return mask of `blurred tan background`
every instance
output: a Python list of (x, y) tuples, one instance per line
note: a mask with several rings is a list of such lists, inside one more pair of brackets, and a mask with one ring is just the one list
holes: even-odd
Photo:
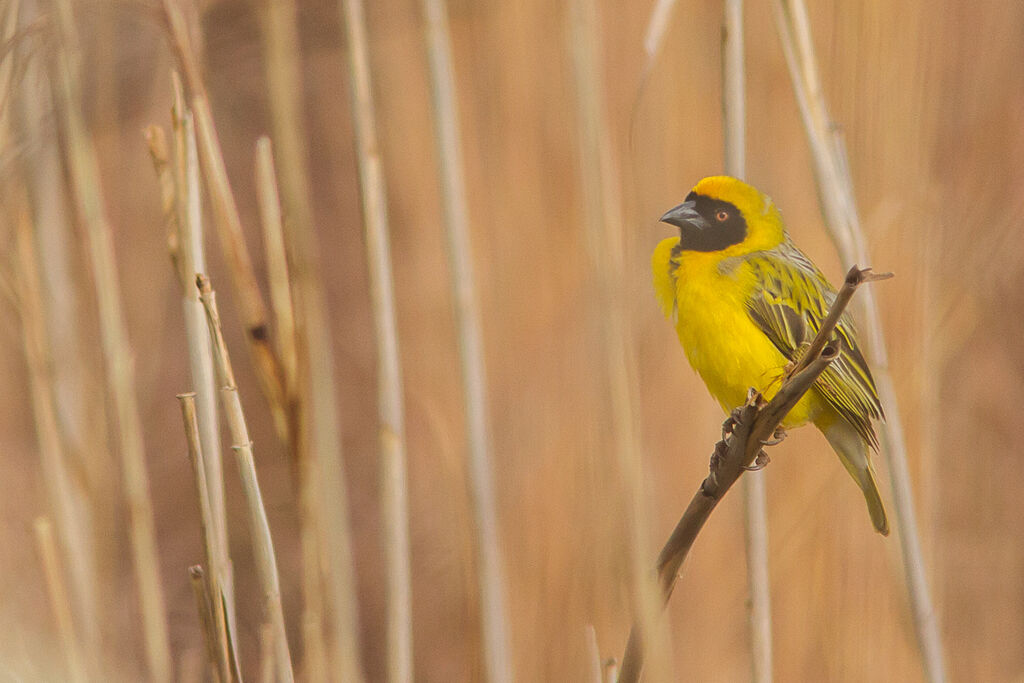
[[(896, 280), (875, 285), (906, 429), (919, 518), (952, 681), (1024, 681), (1024, 469), (1019, 458), (1024, 390), (1024, 246), (1019, 235), (1024, 216), (1024, 5), (1000, 1), (813, 2), (809, 10), (832, 117), (843, 127), (873, 267), (896, 272)], [(587, 253), (567, 6), (563, 3), (449, 1), (473, 240), (486, 351), (512, 644), (518, 681), (582, 681), (587, 667), (586, 627), (594, 625), (602, 656), (620, 656), (631, 621), (623, 498), (612, 449), (606, 370), (589, 304), (597, 281)], [(469, 681), (483, 679), (460, 380), (440, 206), (421, 9), (413, 0), (385, 0), (367, 8), (393, 249), (409, 445), (416, 681)], [(607, 107), (624, 197), (627, 307), (636, 356), (644, 497), (651, 561), (703, 476), (723, 417), (685, 360), (651, 293), (648, 255), (670, 228), (656, 221), (702, 177), (721, 172), (719, 1), (682, 0), (672, 18), (666, 43), (645, 83), (642, 40), (652, 3), (600, 3)], [(169, 126), (171, 58), (152, 7), (142, 2), (88, 0), (74, 4), (83, 53), (87, 123), (98, 149), (136, 368), (173, 652), (180, 662), (202, 656), (202, 641), (185, 567), (202, 559), (198, 514), (175, 395), (190, 388), (179, 293), (167, 256), (159, 190), (141, 131), (150, 123)], [(772, 451), (767, 478), (776, 680), (782, 681), (922, 680), (896, 539), (873, 533), (859, 493), (816, 430), (800, 430)], [(359, 590), (363, 666), (370, 680), (384, 680), (385, 601), (376, 432), (375, 358), (343, 39), (337, 4), (310, 0), (299, 6), (315, 209), (329, 298)], [(0, 306), (0, 680), (60, 680), (57, 636), (32, 535), (32, 519), (47, 512), (17, 308), (8, 297)], [(835, 282), (843, 272), (819, 214), (807, 147), (767, 1), (750, 0), (747, 5), (748, 178), (780, 205), (794, 239)], [(669, 606), (675, 680), (734, 681), (749, 677), (741, 503), (738, 492), (728, 497), (700, 536)], [(254, 255), (262, 255), (252, 171), (254, 142), (270, 128), (255, 0), (202, 3), (205, 74), (231, 178)], [(223, 260), (211, 237), (211, 274), (219, 290), (277, 550), (293, 656), (302, 661), (296, 485), (249, 364)], [(145, 670), (122, 504), (115, 502), (98, 557), (106, 592), (102, 656), (115, 679), (138, 680)], [(257, 594), (236, 469), (225, 467), (240, 616), (242, 666), (254, 673), (258, 657)], [(53, 304), (87, 330), (81, 393), (102, 403), (95, 305), (75, 227), (69, 286)], [(54, 143), (52, 111), (42, 111), (37, 126), (16, 125), (0, 149), (0, 189), (9, 197), (33, 180), (20, 170)], [(0, 208), (1, 270), (13, 259), (13, 214)], [(14, 108), (25, 92), (49, 87), (28, 73), (0, 102)], [(112, 455), (106, 480), (89, 482), (97, 495), (120, 501)], [(35, 36), (19, 55), (45, 62), (47, 38)], [(53, 211), (72, 217), (58, 192)], [(889, 468), (878, 458), (887, 501)]]

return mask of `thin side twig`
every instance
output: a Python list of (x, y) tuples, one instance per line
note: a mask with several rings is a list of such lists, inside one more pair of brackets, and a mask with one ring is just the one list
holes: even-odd
[(263, 595), (263, 611), (273, 630), (278, 681), (289, 682), (294, 679), (281, 602), (279, 577), (270, 529), (257, 478), (253, 456), (253, 449), (230, 359), (224, 338), (214, 292), (206, 275), (197, 274), (197, 284), (206, 314), (214, 354), (215, 368), (220, 389), (221, 403), (232, 440), (247, 509), (257, 571)]
[[(773, 6), (777, 27), (812, 156), (820, 203), (826, 226), (844, 264), (867, 261), (867, 248), (857, 209), (842, 135), (829, 116), (815, 56), (806, 6), (803, 0), (773, 0)], [(935, 608), (933, 604), (914, 506), (904, 431), (895, 388), (888, 366), (888, 358), (878, 305), (869, 289), (862, 301), (861, 311), (865, 326), (867, 356), (872, 359), (874, 375), (887, 418), (880, 429), (888, 464), (906, 581), (917, 639), (925, 675), (931, 683), (943, 683), (946, 679), (945, 659)]]
[[(771, 683), (773, 677), (772, 666), (772, 639), (770, 577), (768, 566), (768, 534), (765, 472), (755, 476), (744, 477), (742, 487), (744, 502), (745, 539), (749, 596), (748, 611), (751, 645), (752, 680), (756, 683)], [(741, 179), (745, 177), (746, 110), (743, 17), (744, 0), (723, 0), (722, 52), (722, 105), (724, 148), (724, 169), (727, 174)]]
[(503, 577), (504, 564), (494, 487), (493, 462), (485, 361), (473, 266), (459, 121), (456, 103), (456, 88), (447, 11), (443, 0), (423, 0), (436, 143), (441, 183), (447, 251), (451, 274), (450, 280), (459, 348), (468, 448), (468, 461), (475, 521), (478, 580), (482, 606), (481, 611), (487, 678), (492, 683), (515, 680), (508, 644), (507, 625), (508, 618)]
[(356, 141), (357, 162), (359, 173), (378, 363), (377, 368), (380, 455), (381, 459), (382, 501), (386, 540), (388, 599), (388, 662), (389, 680), (398, 683), (413, 680), (413, 666), (411, 564), (409, 544), (408, 495), (404, 410), (385, 184), (376, 126), (366, 25), (362, 0), (340, 0), (348, 46), (351, 101)]
[[(862, 283), (888, 278), (889, 274), (872, 274), (870, 268), (860, 269), (855, 266), (847, 274), (844, 284), (832, 305), (830, 313), (816, 334), (815, 342), (789, 371), (776, 395), (767, 403), (760, 394), (752, 390), (748, 402), (734, 411), (727, 424), (731, 424), (731, 433), (717, 444), (711, 459), (710, 472), (697, 490), (658, 557), (656, 567), (663, 600), (667, 604), (681, 568), (696, 538), (713, 510), (735, 482), (761, 454), (764, 444), (772, 439), (782, 420), (812, 386), (818, 377), (839, 354), (841, 340), (832, 338), (835, 326), (854, 293)], [(642, 646), (642, 624), (638, 623), (630, 631), (618, 683), (638, 683), (644, 667), (644, 652)]]
[(92, 273), (99, 317), (101, 344), (109, 389), (116, 414), (124, 493), (127, 500), (134, 566), (143, 618), (143, 632), (150, 678), (159, 682), (171, 680), (172, 666), (165, 603), (160, 575), (153, 513), (146, 467), (142, 423), (136, 398), (134, 363), (120, 299), (121, 295), (114, 251), (112, 229), (106, 214), (96, 153), (81, 111), (80, 84), (69, 52), (78, 43), (70, 0), (58, 0), (55, 7), (61, 47), (56, 64), (54, 83), (67, 145), (68, 164), (75, 201), (84, 226), (89, 262)]

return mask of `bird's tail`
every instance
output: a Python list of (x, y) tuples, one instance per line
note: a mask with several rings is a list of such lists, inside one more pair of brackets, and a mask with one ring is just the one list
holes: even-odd
[(889, 527), (885, 510), (876, 482), (872, 465), (869, 457), (868, 446), (854, 428), (844, 420), (838, 419), (822, 431), (832, 447), (836, 452), (846, 469), (857, 482), (864, 495), (874, 527), (881, 535), (888, 535)]

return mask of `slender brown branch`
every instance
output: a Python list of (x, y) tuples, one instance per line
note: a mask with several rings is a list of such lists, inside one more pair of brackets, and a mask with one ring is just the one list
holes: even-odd
[[(663, 600), (667, 603), (681, 568), (696, 538), (714, 509), (735, 482), (763, 453), (764, 444), (773, 438), (783, 419), (813, 385), (819, 376), (840, 353), (841, 339), (832, 337), (836, 324), (857, 288), (863, 283), (886, 278), (889, 274), (873, 275), (870, 268), (860, 269), (854, 266), (847, 275), (843, 285), (810, 348), (785, 378), (777, 394), (767, 403), (759, 393), (752, 390), (746, 404), (737, 408), (726, 422), (727, 437), (719, 441), (711, 458), (710, 472), (694, 495), (658, 557), (656, 567)], [(624, 656), (619, 683), (633, 683), (639, 682), (643, 669), (643, 653), (641, 628), (638, 622), (631, 631)]]

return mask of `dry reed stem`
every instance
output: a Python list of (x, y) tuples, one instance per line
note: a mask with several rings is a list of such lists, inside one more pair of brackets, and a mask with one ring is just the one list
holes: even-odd
[(388, 611), (388, 664), (389, 680), (396, 683), (413, 680), (411, 567), (409, 532), (406, 450), (402, 385), (387, 212), (385, 183), (376, 128), (364, 10), (362, 0), (340, 0), (348, 44), (351, 97), (363, 212), (371, 297), (377, 346), (377, 374), (383, 517), (385, 526), (385, 551), (387, 559)]
[(200, 74), (185, 19), (175, 0), (162, 0), (163, 15), (168, 29), (170, 44), (182, 73), (197, 131), (199, 156), (212, 203), (217, 231), (239, 301), (243, 320), (258, 379), (271, 410), (278, 435), (287, 444), (289, 437), (289, 423), (285, 395), (283, 370), (271, 344), (265, 304), (255, 274), (236, 202), (231, 187), (205, 87)]
[(52, 349), (46, 327), (46, 319), (36, 250), (29, 217), (22, 213), (15, 217), (16, 228), (17, 276), (14, 297), (21, 318), (23, 345), (29, 372), (29, 390), (36, 429), (42, 475), (52, 515), (55, 519), (63, 563), (70, 576), (75, 610), (83, 627), (88, 652), (95, 656), (99, 654), (99, 643), (89, 637), (91, 627), (96, 629), (97, 603), (92, 519), (88, 512), (88, 502), (69, 471), (68, 460), (55, 408)]
[(77, 43), (70, 0), (59, 0), (55, 3), (59, 40), (59, 53), (53, 78), (67, 147), (67, 163), (77, 209), (83, 224), (99, 314), (101, 343), (106, 369), (108, 386), (116, 412), (124, 491), (127, 502), (134, 564), (142, 612), (147, 661), (151, 679), (160, 682), (171, 680), (172, 667), (163, 592), (160, 578), (152, 506), (146, 469), (142, 424), (136, 399), (134, 364), (120, 300), (120, 289), (114, 253), (112, 230), (106, 215), (96, 154), (81, 112), (80, 86), (70, 52)]
[(47, 517), (37, 517), (34, 523), (34, 528), (38, 549), (43, 567), (48, 592), (56, 623), (68, 673), (68, 681), (89, 681), (81, 647), (75, 630), (68, 592), (62, 574), (51, 522)]
[[(260, 627), (259, 645), (260, 643), (259, 677), (260, 683), (274, 683), (276, 667), (274, 648), (274, 634), (273, 627), (268, 623), (263, 623)], [(307, 680), (324, 680), (326, 679), (307, 678)]]
[[(359, 630), (346, 481), (341, 459), (341, 442), (331, 333), (312, 208), (305, 129), (302, 112), (303, 80), (295, 4), (292, 0), (268, 0), (260, 17), (265, 50), (268, 94), (285, 210), (285, 246), (291, 271), (295, 313), (295, 376), (290, 387), (294, 389), (296, 432), (292, 444), (299, 471), (303, 568), (305, 668), (314, 681), (319, 670), (326, 677), (328, 650), (324, 641), (324, 616), (334, 632), (330, 652), (334, 675), (345, 681), (361, 681), (363, 677), (359, 654)], [(282, 351), (287, 374), (288, 352)]]
[(221, 652), (222, 645), (227, 645), (227, 639), (222, 636), (223, 632), (216, 625), (213, 613), (214, 608), (209, 585), (203, 569), (200, 565), (193, 565), (188, 568), (189, 577), (196, 603), (211, 673), (215, 683), (222, 682), (227, 683), (233, 680), (226, 673), (223, 667), (223, 663), (226, 658)]
[(471, 483), (470, 489), (474, 512), (477, 558), (485, 664), (490, 683), (515, 680), (507, 634), (508, 615), (504, 585), (504, 564), (494, 485), (492, 444), (484, 350), (474, 274), (455, 82), (448, 17), (444, 0), (423, 0), (430, 71), (434, 127), (440, 172), (447, 250), (460, 356)]
[(589, 680), (592, 683), (603, 683), (604, 675), (603, 661), (601, 657), (597, 637), (596, 630), (592, 624), (588, 624), (585, 629), (585, 635), (587, 658), (587, 669), (585, 680)]
[[(205, 456), (201, 445), (196, 406), (196, 395), (192, 393), (178, 395), (185, 433), (188, 453), (194, 477), (198, 498), (201, 528), (206, 564), (210, 569), (207, 579), (210, 595), (219, 595), (223, 589), (223, 576), (226, 569), (222, 566), (215, 534), (215, 525), (206, 473), (207, 469), (204, 462)], [(212, 608), (213, 612), (212, 616), (217, 639), (215, 645), (216, 665), (220, 680), (228, 681), (230, 669), (228, 655), (230, 647), (227, 641), (228, 628), (227, 615), (220, 607), (220, 601), (214, 601)]]
[[(817, 65), (806, 7), (802, 0), (773, 0), (773, 6), (777, 27), (812, 156), (820, 203), (826, 226), (844, 264), (867, 262), (867, 249), (857, 210), (850, 172), (841, 134), (830, 118)], [(925, 675), (931, 683), (946, 681), (943, 648), (928, 581), (914, 506), (903, 426), (894, 384), (888, 368), (888, 358), (879, 309), (869, 289), (861, 310), (865, 326), (867, 356), (871, 358), (880, 398), (886, 412), (886, 421), (879, 425), (887, 456), (905, 574), (917, 639)]]
[(178, 238), (183, 310), (193, 388), (196, 398), (200, 437), (214, 525), (218, 578), (225, 593), (228, 606), (227, 619), (233, 625), (235, 612), (232, 565), (230, 557), (223, 475), (223, 465), (213, 357), (203, 308), (194, 285), (195, 274), (206, 270), (200, 167), (192, 113), (187, 109), (181, 84), (176, 73), (172, 73), (175, 97), (172, 113), (175, 148), (175, 176)]
[[(742, 487), (744, 503), (745, 537), (748, 589), (750, 597), (748, 604), (751, 645), (752, 679), (755, 683), (772, 683), (772, 639), (770, 581), (768, 562), (768, 533), (765, 472), (757, 476), (744, 477)], [(724, 156), (724, 169), (726, 174), (739, 178), (745, 178), (746, 113), (743, 14), (743, 0), (723, 0), (722, 59), (722, 101)]]
[(214, 353), (215, 367), (220, 390), (221, 403), (232, 439), (247, 508), (255, 561), (263, 595), (263, 612), (273, 629), (275, 657), (278, 681), (293, 681), (293, 675), (281, 601), (279, 578), (270, 530), (258, 483), (254, 462), (252, 446), (230, 359), (224, 338), (214, 292), (206, 275), (197, 274), (197, 284), (205, 311)]
[[(656, 567), (663, 600), (667, 603), (688, 553), (711, 513), (735, 482), (757, 460), (759, 468), (764, 466), (760, 459), (764, 446), (772, 440), (782, 420), (812, 386), (818, 377), (839, 354), (841, 341), (832, 339), (836, 324), (861, 284), (890, 278), (892, 273), (874, 274), (870, 268), (861, 269), (855, 266), (850, 269), (826, 317), (807, 350), (787, 373), (777, 394), (768, 402), (751, 388), (747, 403), (735, 410), (723, 426), (723, 439), (717, 443), (711, 459), (709, 475), (700, 485), (659, 555)], [(631, 630), (623, 659), (619, 683), (638, 683), (643, 672), (642, 624), (638, 623)]]
[[(90, 556), (68, 566), (73, 593), (79, 594), (78, 581), (89, 586), (82, 592), (95, 594), (94, 608), (76, 608), (84, 646), (92, 668), (102, 656), (101, 624), (111, 623), (122, 587), (107, 579), (118, 571), (123, 536), (116, 513), (120, 506), (117, 469), (110, 444), (106, 401), (92, 398), (103, 379), (102, 360), (95, 348), (95, 334), (81, 323), (91, 287), (85, 269), (80, 267), (79, 233), (72, 229), (68, 192), (53, 103), (54, 89), (39, 86), (48, 83), (47, 60), (38, 58), (37, 42), (25, 40), (14, 46), (6, 59), (23, 66), (23, 73), (9, 110), (16, 115), (20, 137), (31, 150), (20, 158), (31, 209), (35, 242), (39, 252), (47, 256), (38, 263), (47, 335), (50, 347), (49, 369), (57, 427), (68, 456), (84, 473), (85, 504), (81, 518), (91, 520)], [(28, 2), (19, 16), (21, 36), (50, 29), (48, 7)], [(76, 578), (79, 571), (91, 576)]]
[(656, 587), (648, 570), (650, 553), (646, 540), (649, 528), (643, 503), (645, 499), (639, 429), (634, 419), (637, 392), (634, 366), (635, 360), (625, 299), (622, 295), (625, 285), (621, 192), (618, 171), (613, 152), (613, 141), (606, 118), (603, 73), (599, 59), (599, 18), (595, 0), (576, 0), (571, 7), (571, 46), (577, 95), (577, 119), (580, 132), (580, 162), (581, 186), (584, 196), (584, 223), (588, 226), (587, 243), (593, 277), (597, 284), (591, 315), (600, 330), (595, 332), (603, 357), (609, 386), (612, 444), (618, 476), (622, 483), (628, 534), (626, 541), (631, 594), (637, 621), (643, 625), (653, 669), (659, 679), (669, 679), (669, 661), (666, 629), (657, 628), (661, 610)]

